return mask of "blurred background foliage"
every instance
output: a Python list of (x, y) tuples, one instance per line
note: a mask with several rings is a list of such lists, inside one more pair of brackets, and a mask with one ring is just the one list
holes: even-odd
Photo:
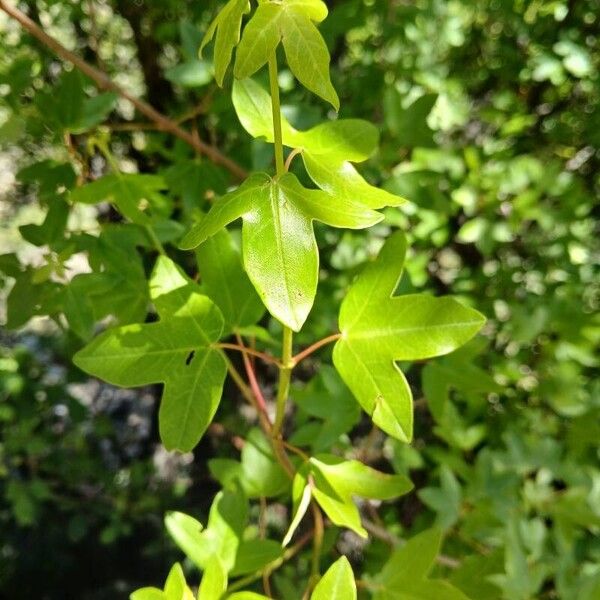
[[(445, 552), (462, 559), (439, 567), (457, 586), (477, 600), (590, 599), (600, 598), (600, 437), (599, 320), (600, 0), (332, 0), (323, 32), (332, 54), (332, 77), (341, 97), (341, 116), (366, 118), (380, 127), (383, 146), (366, 168), (368, 179), (411, 200), (403, 209), (389, 209), (384, 222), (366, 232), (318, 229), (323, 276), (315, 308), (298, 342), (309, 343), (334, 331), (341, 291), (394, 226), (406, 229), (412, 246), (403, 287), (464, 297), (490, 318), (483, 336), (449, 357), (410, 367), (409, 378), (416, 399), (416, 437), (411, 447), (393, 442), (361, 420), (334, 371), (308, 361), (295, 388), (297, 441), (319, 450), (333, 443), (339, 451), (411, 476), (417, 490), (376, 513), (370, 504), (363, 507), (383, 534), (366, 545), (349, 533), (327, 542), (347, 554), (364, 578), (381, 571), (390, 539), (405, 538), (435, 523), (446, 531)], [(166, 133), (155, 131), (122, 98), (102, 92), (22, 32), (18, 25), (0, 12), (0, 317), (5, 324), (0, 335), (0, 596), (7, 598), (123, 598), (140, 584), (161, 583), (177, 553), (162, 531), (165, 510), (181, 509), (204, 520), (217, 486), (208, 469), (210, 459), (238, 457), (239, 437), (252, 427), (233, 389), (227, 391), (216, 421), (192, 457), (165, 453), (156, 432), (157, 389), (121, 390), (87, 379), (69, 360), (107, 314), (121, 323), (144, 320), (147, 302), (134, 285), (148, 276), (154, 254), (141, 226), (122, 223), (113, 208), (69, 203), (69, 190), (110, 170), (98, 146), (109, 145), (122, 171), (156, 176), (131, 181), (131, 194), (149, 198), (164, 242), (178, 239), (193, 209), (230, 185), (230, 176)], [(228, 94), (216, 88), (208, 62), (198, 58), (199, 41), (219, 2), (168, 0), (34, 0), (18, 3), (50, 35), (247, 168), (270, 168), (269, 145), (249, 139), (238, 123)], [(284, 111), (296, 127), (307, 127), (332, 114), (282, 71)], [(294, 572), (286, 566), (274, 579), (282, 598), (295, 600)], [(320, 418), (322, 403), (335, 403), (341, 416), (334, 429)], [(193, 256), (172, 252), (193, 273)], [(274, 373), (260, 372), (267, 388)]]

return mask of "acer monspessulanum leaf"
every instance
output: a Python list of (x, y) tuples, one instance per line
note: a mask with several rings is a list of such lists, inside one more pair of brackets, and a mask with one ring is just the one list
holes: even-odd
[[(330, 120), (302, 132), (281, 115), (277, 74), (278, 47), (299, 84), (337, 109), (340, 103), (329, 74), (329, 52), (317, 26), (329, 13), (321, 0), (262, 0), (256, 5), (245, 0), (229, 0), (208, 28), (200, 50), (214, 39), (214, 68), (216, 83), (223, 85), (233, 60), (232, 100), (241, 125), (252, 136), (273, 144), (275, 171), (252, 173), (240, 186), (215, 199), (207, 213), (197, 212), (195, 221), (178, 243), (182, 250), (196, 249), (200, 281), (196, 284), (165, 253), (154, 232), (156, 211), (160, 212), (163, 180), (111, 174), (75, 192), (72, 199), (81, 202), (112, 201), (127, 219), (145, 229), (161, 253), (150, 280), (149, 295), (159, 318), (157, 322), (126, 325), (103, 332), (74, 357), (78, 367), (121, 387), (164, 383), (160, 412), (160, 434), (166, 448), (190, 451), (199, 441), (217, 411), (228, 370), (244, 397), (252, 403), (261, 423), (249, 432), (240, 459), (214, 459), (209, 468), (224, 489), (215, 498), (206, 529), (194, 518), (174, 512), (165, 519), (168, 531), (192, 563), (204, 572), (198, 596), (201, 600), (219, 599), (229, 589), (231, 598), (266, 598), (260, 594), (239, 592), (243, 578), (229, 588), (231, 578), (271, 572), (292, 556), (281, 545), (292, 547), (307, 512), (313, 516), (314, 546), (305, 598), (316, 600), (352, 600), (358, 594), (351, 565), (343, 556), (320, 577), (324, 519), (366, 538), (368, 532), (355, 498), (387, 501), (408, 493), (413, 485), (405, 475), (382, 473), (356, 459), (314, 448), (306, 436), (299, 449), (284, 440), (286, 409), (294, 367), (311, 349), (293, 357), (293, 333), (301, 330), (313, 306), (319, 281), (319, 251), (314, 231), (314, 220), (334, 228), (365, 229), (385, 219), (379, 209), (401, 206), (406, 200), (367, 183), (356, 167), (374, 154), (380, 139), (375, 125), (355, 119)], [(449, 297), (437, 298), (424, 294), (395, 295), (407, 255), (407, 237), (398, 230), (389, 236), (377, 258), (361, 271), (341, 302), (338, 331), (315, 343), (315, 348), (334, 340), (333, 364), (352, 394), (376, 426), (399, 441), (411, 442), (413, 427), (412, 394), (398, 363), (417, 361), (452, 352), (475, 335), (485, 322), (481, 314)], [(411, 597), (434, 597), (441, 582), (427, 578), (439, 546), (439, 533), (431, 529), (394, 554), (377, 580), (383, 598), (388, 588)], [(291, 500), (291, 511), (280, 540), (248, 538), (249, 501), (274, 497)], [(164, 590), (146, 587), (134, 593), (132, 599), (162, 598), (182, 600), (193, 597), (178, 564), (169, 574)], [(338, 409), (353, 401), (329, 365), (322, 372), (326, 393), (317, 413), (329, 410), (331, 423)], [(248, 345), (248, 336), (272, 343), (271, 334), (257, 326), (267, 310), (283, 330), (280, 358)], [(266, 360), (279, 371), (273, 415), (252, 366), (252, 360)], [(401, 563), (410, 548), (429, 554), (411, 576)], [(224, 352), (241, 352), (248, 377), (247, 383)], [(241, 257), (226, 228), (241, 219)], [(269, 92), (250, 77), (268, 67)], [(292, 174), (288, 169), (295, 155), (301, 156), (306, 174)], [(443, 590), (459, 599), (463, 595), (444, 581)], [(151, 197), (149, 214), (140, 210), (140, 199)], [(338, 420), (346, 425), (344, 434), (356, 421), (356, 417)], [(336, 389), (347, 395), (336, 404)]]

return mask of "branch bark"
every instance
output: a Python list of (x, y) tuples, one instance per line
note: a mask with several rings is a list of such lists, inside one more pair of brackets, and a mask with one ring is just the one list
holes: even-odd
[(20, 23), (23, 28), (45, 46), (50, 49), (62, 59), (73, 64), (79, 70), (93, 80), (100, 89), (114, 92), (131, 102), (138, 111), (157, 124), (157, 129), (171, 133), (188, 144), (200, 154), (204, 155), (213, 162), (229, 170), (236, 179), (243, 180), (247, 175), (247, 171), (223, 154), (216, 148), (202, 141), (181, 127), (177, 123), (142, 100), (134, 96), (118, 85), (103, 72), (88, 63), (80, 57), (66, 48), (55, 39), (47, 34), (32, 20), (25, 14), (4, 0), (0, 0), (0, 9)]

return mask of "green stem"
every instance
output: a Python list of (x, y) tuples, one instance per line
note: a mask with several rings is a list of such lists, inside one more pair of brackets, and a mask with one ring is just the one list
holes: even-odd
[(156, 235), (152, 226), (153, 225), (145, 225), (145, 228), (152, 242), (159, 254), (166, 256), (166, 252), (162, 244)]
[(282, 176), (285, 172), (285, 167), (283, 151), (282, 132), (278, 76), (276, 51), (273, 51), (268, 61), (270, 85), (270, 89), (272, 101), (272, 111), (274, 139), (274, 146), (276, 169), (277, 176)]
[(286, 404), (289, 393), (291, 378), (291, 373), (294, 365), (292, 355), (292, 349), (293, 333), (290, 328), (283, 326), (283, 346), (281, 364), (279, 376), (278, 389), (276, 403), (276, 415), (272, 434), (274, 438), (280, 438), (285, 412)]

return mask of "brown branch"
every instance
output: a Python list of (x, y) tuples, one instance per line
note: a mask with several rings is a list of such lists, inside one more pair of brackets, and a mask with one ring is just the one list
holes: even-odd
[(157, 124), (159, 130), (171, 133), (188, 144), (199, 153), (205, 155), (213, 162), (227, 169), (239, 180), (245, 179), (247, 173), (242, 167), (220, 152), (217, 148), (203, 142), (181, 127), (175, 122), (142, 100), (134, 96), (118, 85), (104, 73), (84, 60), (80, 57), (66, 48), (55, 39), (43, 31), (37, 24), (21, 11), (4, 0), (0, 0), (0, 9), (21, 24), (23, 28), (39, 41), (58, 55), (62, 59), (71, 63), (94, 82), (100, 89), (114, 92), (131, 102), (138, 111)]

